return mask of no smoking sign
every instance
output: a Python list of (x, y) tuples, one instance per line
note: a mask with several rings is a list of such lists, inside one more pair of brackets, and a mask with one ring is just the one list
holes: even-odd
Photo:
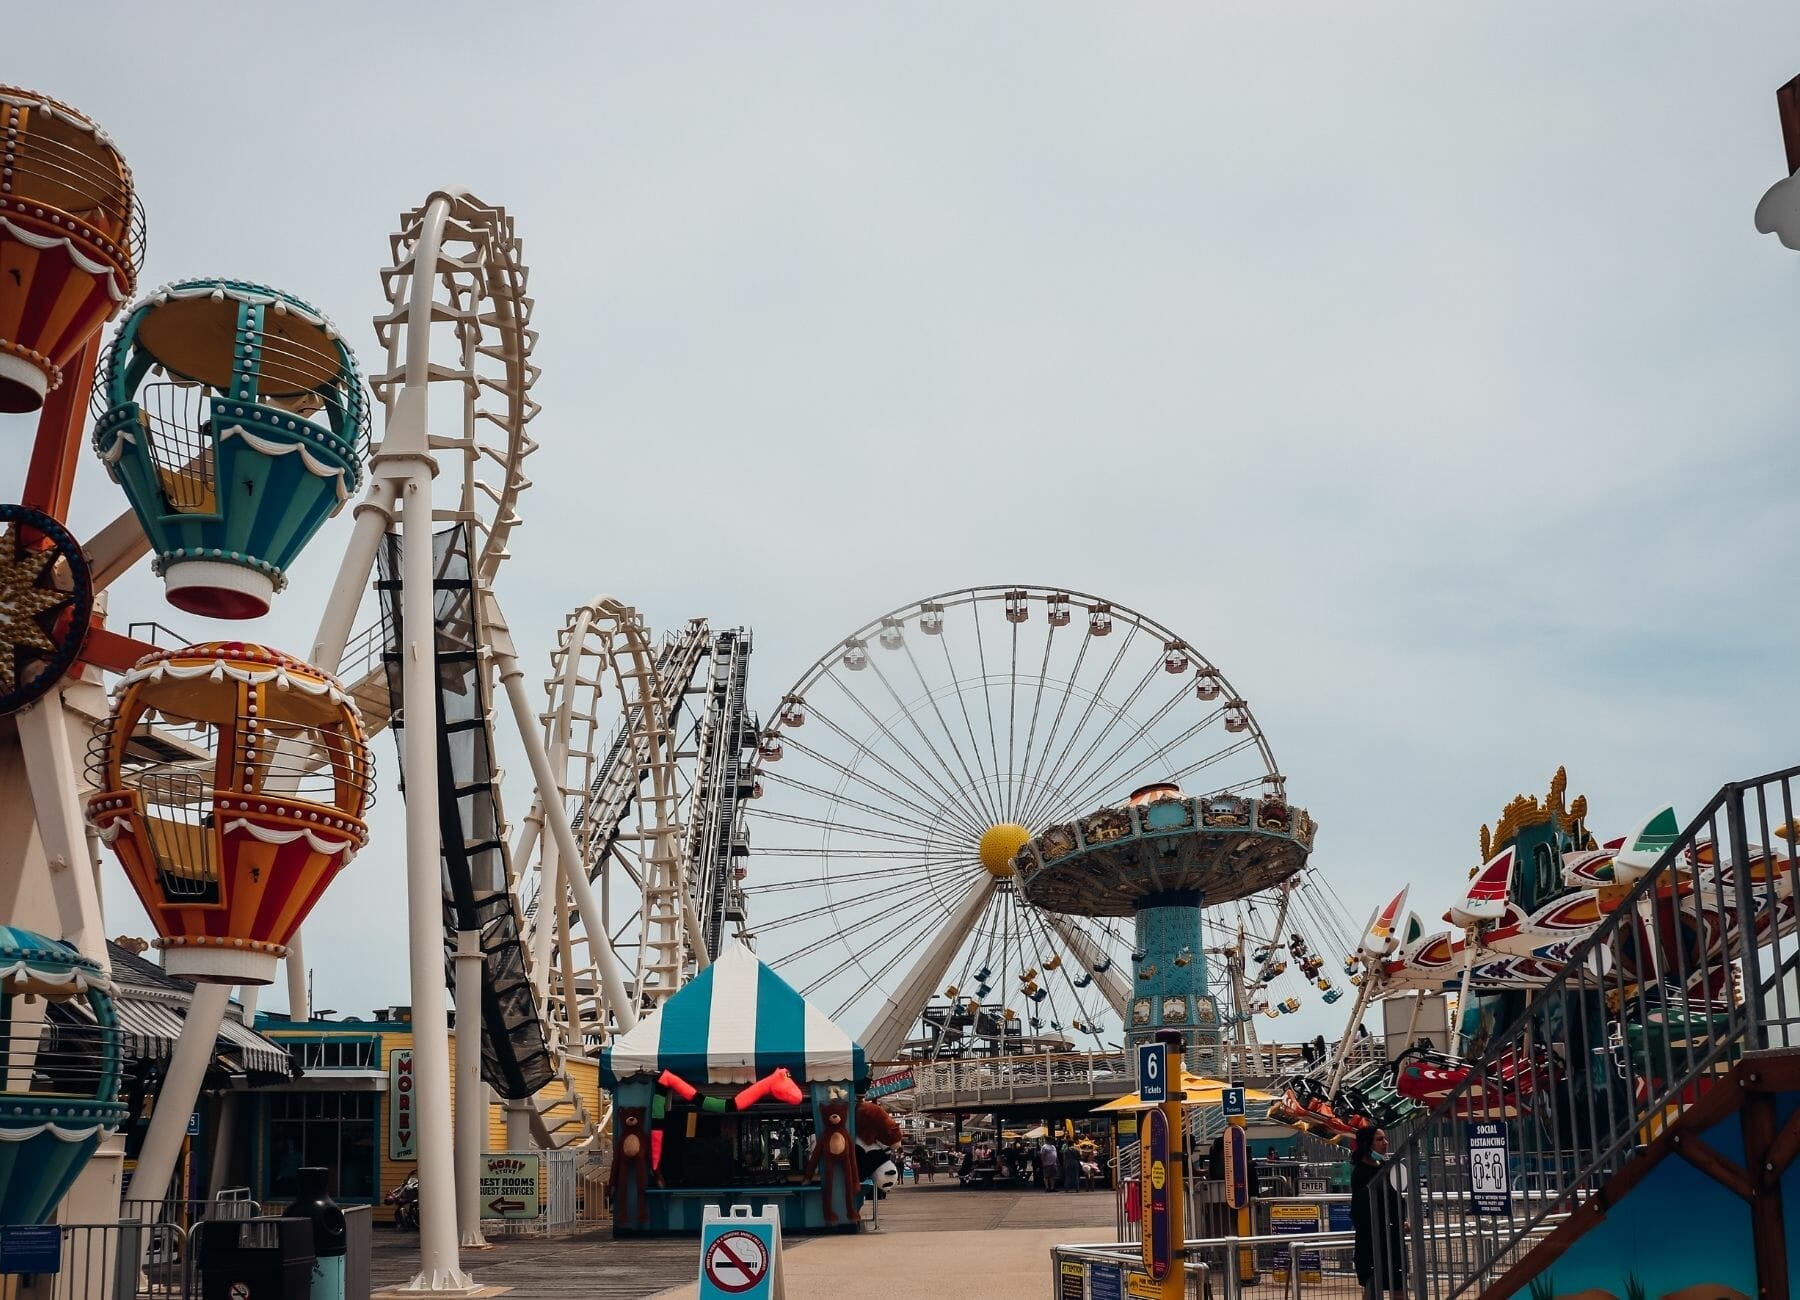
[(748, 1291), (763, 1280), (769, 1269), (769, 1251), (760, 1237), (748, 1231), (734, 1230), (722, 1234), (709, 1245), (704, 1256), (703, 1266), (707, 1281), (723, 1292), (735, 1294)]

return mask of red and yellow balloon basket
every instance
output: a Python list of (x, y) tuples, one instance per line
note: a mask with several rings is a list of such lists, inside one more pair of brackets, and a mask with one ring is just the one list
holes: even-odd
[(49, 98), (17, 87), (0, 86), (0, 271), (8, 280), (0, 299), (0, 412), (28, 412), (40, 408), (48, 391), (62, 384), (62, 369), (133, 294), (144, 242), (144, 225), (129, 169), (110, 139), (85, 114)]
[(97, 791), (87, 802), (88, 820), (116, 855), (158, 931), (169, 973), (202, 982), (259, 984), (272, 982), (287, 942), (330, 883), (368, 839), (364, 817), (372, 801), (373, 773), (360, 715), (342, 686), (327, 673), (278, 651), (250, 643), (218, 641), (145, 657), (120, 680), (110, 717), (97, 728), (87, 764)]

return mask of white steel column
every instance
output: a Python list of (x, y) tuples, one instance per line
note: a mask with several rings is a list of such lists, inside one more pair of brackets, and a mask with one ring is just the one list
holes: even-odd
[[(403, 1290), (466, 1293), (476, 1286), (461, 1269), (453, 1190), (454, 1174), (447, 1011), (443, 974), (443, 892), (439, 832), (433, 540), (430, 482), (436, 464), (423, 452), (406, 458), (412, 473), (403, 470), (405, 507), (402, 522), (402, 701), (409, 934), (418, 1153), (421, 1270)], [(401, 395), (389, 427), (401, 423), (403, 409), (413, 405), (422, 435), (426, 392), (408, 387)], [(414, 326), (413, 341), (428, 339), (426, 330)]]
[[(637, 1024), (637, 1006), (627, 995), (623, 969), (603, 924), (569, 821), (561, 790), (550, 763), (537, 715), (526, 695), (523, 670), (519, 665), (505, 624), (487, 592), (487, 606), (491, 616), (488, 627), (495, 664), (510, 703), (520, 737), (536, 781), (539, 807), (565, 866), (561, 874), (568, 885), (588, 938), (589, 946), (620, 1033), (627, 1032)], [(540, 903), (539, 926), (545, 924)]]
[(972, 883), (895, 991), (887, 996), (859, 1039), (870, 1063), (895, 1059), (956, 951), (982, 913), (999, 882), (984, 870)]
[(483, 965), (479, 931), (457, 931), (455, 963), (456, 1030), (455, 1143), (457, 1218), (461, 1247), (481, 1248), (489, 1245), (481, 1232), (479, 1177), (487, 1115), (487, 1090), (481, 1079), (481, 997)]
[(173, 1057), (157, 1094), (153, 1116), (139, 1155), (131, 1189), (133, 1200), (160, 1200), (166, 1195), (207, 1066), (214, 1055), (217, 1039), (229, 999), (230, 985), (202, 983), (196, 985)]
[[(331, 592), (311, 651), (310, 662), (315, 666), (336, 675), (375, 563), (381, 541), (392, 525), (397, 491), (395, 484), (384, 477), (372, 480), (364, 499), (355, 507), (353, 532)], [(291, 1019), (302, 1022), (311, 1018), (301, 931), (297, 930), (288, 944), (289, 952), (285, 962)]]
[(68, 732), (67, 712), (60, 686), (15, 715), (34, 815), (50, 875), (63, 938), (110, 975), (110, 962), (105, 943), (104, 924), (80, 801), (85, 784), (76, 768)]

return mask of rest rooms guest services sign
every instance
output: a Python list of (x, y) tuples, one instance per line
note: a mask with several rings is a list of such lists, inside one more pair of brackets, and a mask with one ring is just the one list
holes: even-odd
[(486, 1218), (515, 1219), (536, 1219), (540, 1212), (539, 1192), (541, 1156), (536, 1153), (500, 1153), (482, 1156), (479, 1183), (482, 1216)]
[(411, 1049), (399, 1049), (392, 1052), (390, 1058), (389, 1107), (390, 1160), (411, 1161), (417, 1158), (415, 1115), (416, 1111), (416, 1094)]

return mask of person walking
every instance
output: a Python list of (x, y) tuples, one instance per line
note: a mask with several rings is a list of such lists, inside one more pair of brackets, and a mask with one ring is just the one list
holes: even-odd
[(1038, 1153), (1044, 1190), (1049, 1193), (1058, 1190), (1059, 1159), (1057, 1148), (1047, 1134)]
[[(1351, 1217), (1354, 1234), (1354, 1265), (1365, 1295), (1373, 1300), (1389, 1292), (1405, 1292), (1405, 1265), (1403, 1229), (1404, 1203), (1401, 1191), (1395, 1186), (1387, 1163), (1388, 1139), (1384, 1129), (1372, 1126), (1358, 1130), (1354, 1142), (1351, 1187)], [(1380, 1247), (1378, 1261), (1376, 1248), (1378, 1236)]]

